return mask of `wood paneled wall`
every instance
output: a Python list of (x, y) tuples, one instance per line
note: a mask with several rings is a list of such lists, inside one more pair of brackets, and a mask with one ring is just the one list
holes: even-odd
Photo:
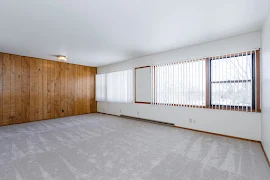
[(59, 62), (8, 54), (0, 53), (0, 125), (6, 125), (29, 122), (41, 120), (89, 113), (97, 111), (97, 105), (95, 99), (95, 82), (96, 68)]

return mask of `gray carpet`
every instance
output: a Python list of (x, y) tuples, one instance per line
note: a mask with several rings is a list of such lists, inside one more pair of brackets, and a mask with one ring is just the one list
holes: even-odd
[(270, 180), (270, 171), (259, 143), (255, 143), (181, 129), (155, 124), (106, 115), (98, 114), (90, 114), (77, 116), (10, 126), (0, 127), (0, 179), (9, 180), (44, 180), (114, 180), (118, 179), (125, 180), (218, 180)]

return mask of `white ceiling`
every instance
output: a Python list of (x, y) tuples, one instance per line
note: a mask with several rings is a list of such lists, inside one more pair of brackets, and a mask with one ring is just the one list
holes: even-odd
[(174, 49), (228, 37), (253, 31), (260, 30), (267, 14), (268, 0), (0, 0), (0, 52), (9, 53), (55, 60), (56, 58), (52, 55), (66, 55), (70, 57), (69, 62), (79, 64), (94, 66), (99, 66)]

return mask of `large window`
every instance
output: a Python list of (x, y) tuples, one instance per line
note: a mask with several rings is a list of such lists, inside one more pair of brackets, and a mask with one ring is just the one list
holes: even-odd
[(187, 61), (179, 63), (170, 64), (154, 66), (154, 86), (155, 84), (154, 93), (154, 104), (170, 104), (184, 106), (205, 106), (205, 64), (205, 60), (203, 59), (201, 60), (191, 61)]
[(254, 50), (252, 51), (244, 52), (233, 54), (211, 57), (198, 60), (152, 66), (152, 104), (195, 107), (230, 110), (247, 111), (260, 111), (260, 50)]
[(98, 74), (96, 77), (96, 100), (99, 101), (118, 102), (122, 102), (126, 103), (133, 102), (134, 98), (134, 91), (133, 93), (134, 85), (134, 79), (133, 70), (123, 70), (125, 71), (121, 71), (104, 74)]
[(212, 58), (210, 63), (211, 65), (211, 105), (218, 106), (251, 107), (254, 105), (255, 98), (253, 93), (255, 89), (254, 86), (255, 79), (254, 78), (254, 54), (250, 53), (243, 53), (231, 56)]

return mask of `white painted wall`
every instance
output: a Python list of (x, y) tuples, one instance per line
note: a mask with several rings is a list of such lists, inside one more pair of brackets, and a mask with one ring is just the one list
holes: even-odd
[(261, 59), (262, 71), (262, 78), (261, 76), (262, 82), (262, 143), (269, 159), (270, 157), (270, 11), (267, 19), (263, 27), (261, 36), (262, 42), (262, 49), (261, 53), (262, 57)]
[(225, 54), (238, 52), (241, 51), (250, 50), (254, 48), (261, 48), (260, 31), (255, 32), (220, 40), (202, 44), (197, 45), (166, 52), (131, 60), (121, 62), (104, 66), (98, 67), (98, 73), (103, 73), (110, 72), (138, 67), (144, 66), (161, 64), (171, 62), (176, 62), (193, 59), (206, 57)]
[[(153, 120), (173, 123), (178, 126), (210, 132), (228, 135), (238, 137), (256, 140), (261, 141), (261, 113), (251, 113), (231, 111), (206, 109), (181, 107), (169, 106), (161, 106), (146, 104), (133, 104), (100, 102), (98, 104), (98, 112), (100, 112), (117, 115), (124, 115), (143, 118)], [(189, 123), (190, 118), (196, 121), (196, 123)]]
[[(216, 133), (255, 140), (261, 141), (261, 113), (252, 113), (205, 109), (190, 108), (167, 106), (161, 106), (145, 104), (128, 104), (116, 103), (98, 102), (98, 112), (101, 112), (118, 115), (125, 115), (144, 118), (148, 119), (174, 123), (176, 125), (184, 127)], [(122, 62), (105, 66), (98, 67), (98, 73), (105, 73), (115, 71), (128, 69), (143, 66), (161, 64), (171, 62), (177, 62), (189, 59), (193, 59), (212, 56), (238, 52), (259, 48), (261, 47), (261, 35), (259, 31), (251, 33), (202, 44), (179, 49), (132, 60)], [(189, 123), (190, 118), (196, 121), (196, 123)]]

